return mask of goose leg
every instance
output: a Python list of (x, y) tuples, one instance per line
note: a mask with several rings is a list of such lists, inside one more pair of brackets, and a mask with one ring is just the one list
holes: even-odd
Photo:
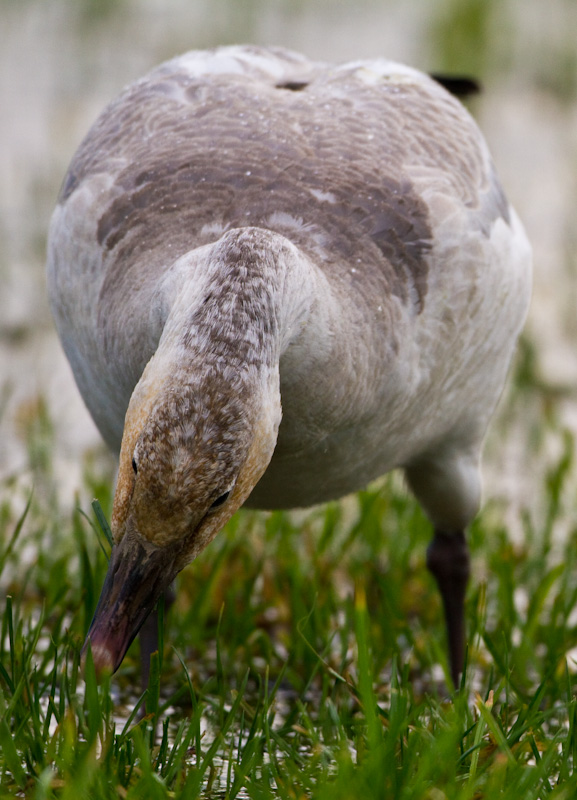
[(451, 675), (455, 688), (459, 688), (459, 679), (463, 668), (465, 641), (464, 601), (470, 572), (470, 558), (464, 532), (449, 534), (436, 530), (432, 541), (427, 551), (427, 567), (435, 577), (442, 597), (447, 631)]

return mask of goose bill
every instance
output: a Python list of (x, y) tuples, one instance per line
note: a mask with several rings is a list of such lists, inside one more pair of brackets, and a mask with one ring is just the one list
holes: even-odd
[(174, 567), (176, 553), (168, 548), (155, 547), (134, 534), (127, 533), (120, 543), (113, 546), (107, 574), (96, 610), (83, 649), (83, 655), (90, 643), (93, 658), (97, 673), (106, 670), (114, 672), (118, 669), (128, 648), (163, 592), (170, 585), (178, 570)]

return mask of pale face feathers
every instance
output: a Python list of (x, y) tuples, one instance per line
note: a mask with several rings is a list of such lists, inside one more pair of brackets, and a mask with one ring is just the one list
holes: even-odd
[(213, 375), (199, 384), (181, 386), (178, 373), (163, 382), (162, 353), (152, 359), (135, 391), (127, 413), (112, 522), (115, 541), (119, 543), (129, 529), (157, 547), (172, 546), (183, 552), (179, 560), (187, 563), (207, 544), (248, 496), (268, 465), (274, 451), (281, 415), (278, 370), (274, 370), (266, 379), (242, 384), (242, 392), (236, 384), (228, 385), (221, 375)]

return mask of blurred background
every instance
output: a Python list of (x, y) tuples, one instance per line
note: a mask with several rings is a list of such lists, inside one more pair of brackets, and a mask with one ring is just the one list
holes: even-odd
[(559, 458), (571, 459), (577, 420), (577, 7), (575, 0), (375, 0), (0, 0), (0, 491), (24, 497), (41, 476), (50, 475), (50, 489), (65, 505), (74, 503), (88, 469), (112, 480), (114, 467), (80, 399), (54, 332), (46, 299), (44, 271), (46, 233), (60, 184), (74, 151), (101, 109), (123, 86), (163, 60), (190, 49), (244, 42), (282, 45), (300, 50), (315, 59), (336, 61), (383, 56), (430, 71), (470, 75), (482, 81), (483, 93), (468, 105), (487, 137), (507, 193), (523, 220), (535, 250), (534, 298), (528, 322), (510, 382), (487, 443), (485, 462), (486, 495), (502, 504), (512, 535), (520, 531), (521, 512), (539, 515), (539, 485)]

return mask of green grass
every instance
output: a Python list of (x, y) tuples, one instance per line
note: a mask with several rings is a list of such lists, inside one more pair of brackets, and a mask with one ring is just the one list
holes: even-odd
[[(451, 700), (437, 665), (447, 668), (439, 597), (424, 562), (430, 527), (396, 475), (347, 501), (296, 515), (240, 512), (205, 552), (179, 579), (177, 601), (165, 620), (163, 653), (153, 661), (150, 688), (144, 697), (139, 691), (138, 645), (133, 645), (117, 676), (98, 686), (90, 658), (82, 671), (79, 652), (105, 575), (108, 544), (88, 499), (70, 515), (59, 510), (49, 459), (51, 430), (45, 419), (30, 444), (36, 488), (31, 495), (16, 478), (4, 485), (0, 499), (0, 573), (4, 595), (0, 611), (0, 797), (61, 798), (304, 798), (457, 798), (572, 798), (577, 788), (575, 760), (577, 745), (576, 666), (569, 652), (577, 646), (577, 528), (566, 522), (571, 511), (572, 437), (548, 424), (560, 450), (543, 483), (540, 522), (525, 514), (523, 544), (513, 546), (503, 525), (504, 509), (489, 502), (469, 533), (475, 571), (468, 598), (469, 655), (465, 691)], [(82, 497), (98, 496), (106, 517), (110, 513), (112, 481), (107, 473), (97, 476), (88, 470)]]

